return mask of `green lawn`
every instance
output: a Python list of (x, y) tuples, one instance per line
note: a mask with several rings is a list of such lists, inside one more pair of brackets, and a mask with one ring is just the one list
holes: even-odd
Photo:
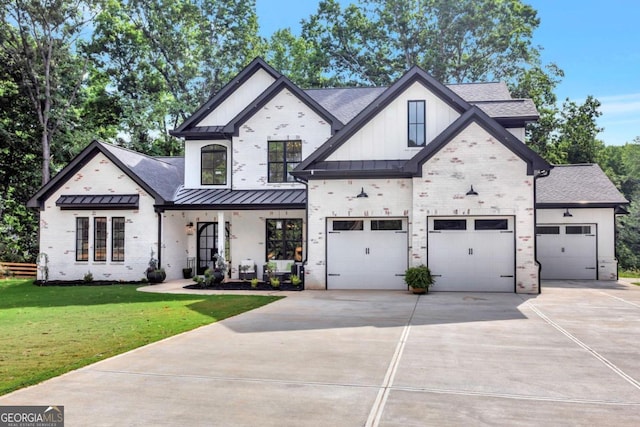
[(640, 278), (640, 270), (621, 270), (619, 271), (619, 275), (620, 277), (629, 278)]
[(0, 395), (44, 380), (149, 343), (265, 305), (281, 298), (270, 296), (222, 295), (181, 295), (138, 292), (133, 285), (58, 287), (38, 287), (26, 280), (0, 280)]

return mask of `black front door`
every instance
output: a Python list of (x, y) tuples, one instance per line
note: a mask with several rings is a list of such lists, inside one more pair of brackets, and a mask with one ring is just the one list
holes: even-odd
[[(199, 222), (197, 228), (198, 229), (197, 240), (198, 245), (197, 252), (198, 256), (197, 263), (197, 274), (202, 275), (206, 269), (214, 266), (213, 258), (218, 252), (217, 244), (218, 240), (218, 222)], [(227, 263), (230, 263), (229, 254), (229, 230), (230, 226), (228, 222), (225, 225), (225, 254)]]

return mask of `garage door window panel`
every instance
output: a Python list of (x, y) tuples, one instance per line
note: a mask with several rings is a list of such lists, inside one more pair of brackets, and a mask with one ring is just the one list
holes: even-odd
[(463, 219), (461, 220), (434, 220), (434, 230), (439, 231), (463, 231), (467, 229), (467, 221)]
[(398, 219), (399, 220), (371, 220), (371, 231), (402, 231), (402, 220)]
[(508, 230), (508, 219), (475, 219), (475, 230), (479, 231), (482, 230)]
[(587, 234), (591, 234), (591, 227), (589, 226), (567, 226), (565, 232), (568, 235), (576, 235)]
[(333, 221), (332, 228), (333, 231), (361, 231), (364, 229), (363, 225), (363, 221), (359, 220), (336, 220), (338, 221)]
[(541, 235), (556, 235), (560, 234), (560, 227), (558, 226), (540, 226), (536, 227), (536, 234)]

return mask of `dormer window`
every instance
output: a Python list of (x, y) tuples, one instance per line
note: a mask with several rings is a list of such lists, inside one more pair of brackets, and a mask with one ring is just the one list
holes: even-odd
[(425, 125), (425, 102), (423, 99), (418, 101), (408, 101), (408, 147), (417, 147), (425, 145), (425, 136), (426, 132)]
[(201, 148), (201, 185), (226, 185), (227, 181), (227, 147), (217, 144), (211, 144)]

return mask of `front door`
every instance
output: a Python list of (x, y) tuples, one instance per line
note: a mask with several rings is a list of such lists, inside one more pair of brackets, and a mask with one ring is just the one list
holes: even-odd
[[(197, 274), (202, 276), (207, 268), (213, 267), (213, 256), (219, 252), (217, 247), (218, 235), (218, 222), (199, 222), (197, 229), (198, 229), (197, 240), (198, 245), (197, 252), (198, 256), (197, 263)], [(226, 261), (230, 266), (230, 261), (229, 257), (230, 251), (229, 239), (230, 225), (227, 221), (225, 224), (225, 253)]]

